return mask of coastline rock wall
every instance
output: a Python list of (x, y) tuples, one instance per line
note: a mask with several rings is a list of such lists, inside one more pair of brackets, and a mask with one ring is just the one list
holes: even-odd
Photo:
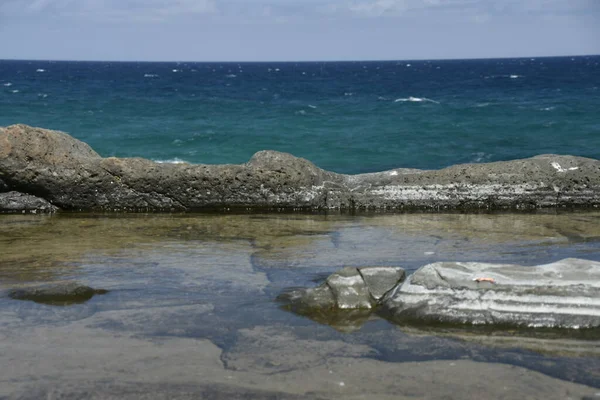
[(378, 173), (347, 175), (322, 170), (307, 160), (275, 151), (257, 152), (248, 163), (236, 165), (161, 164), (139, 158), (103, 158), (86, 144), (64, 133), (21, 125), (14, 125), (0, 129), (0, 192), (16, 191), (39, 197), (65, 210), (140, 211), (197, 211), (215, 209), (285, 210), (451, 210), (532, 209), (546, 207), (597, 207), (600, 203), (600, 161), (572, 156), (543, 155), (528, 159), (494, 163), (457, 165), (440, 170), (397, 169)]

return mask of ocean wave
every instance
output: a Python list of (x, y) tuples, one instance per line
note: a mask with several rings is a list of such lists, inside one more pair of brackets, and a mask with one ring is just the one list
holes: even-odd
[(173, 69), (172, 72), (176, 73), (181, 71), (177, 69)]
[(540, 111), (551, 111), (557, 108), (553, 106), (552, 106), (550, 107), (541, 108)]
[(160, 160), (154, 160), (154, 162), (161, 164), (188, 164), (190, 163), (186, 161), (178, 158), (172, 158), (174, 159)]
[(149, 78), (155, 78), (159, 76), (158, 74), (144, 74), (144, 77)]
[(492, 154), (490, 154), (482, 152), (476, 152), (478, 153), (474, 153), (470, 154), (474, 157), (469, 161), (472, 163), (481, 163), (486, 162), (490, 160), (492, 156)]
[(37, 69), (36, 72), (41, 72), (39, 73), (44, 72), (45, 72), (45, 69)]
[(229, 74), (225, 76), (228, 78), (235, 78), (238, 76), (235, 74)]
[(352, 92), (346, 92), (345, 91), (344, 96), (352, 96), (355, 94)]
[(312, 109), (316, 109), (317, 107), (318, 106), (310, 105), (309, 103), (308, 107)]
[(411, 96), (407, 98), (399, 98), (394, 100), (394, 102), (429, 102), (437, 104), (441, 104), (439, 102), (431, 99), (426, 98), (422, 98), (414, 97)]
[(12, 93), (19, 93), (19, 90), (12, 90)]
[(42, 93), (38, 93), (38, 97), (47, 98), (48, 96), (48, 94)]
[(5, 87), (9, 87), (12, 86), (12, 83), (9, 82), (4, 84)]

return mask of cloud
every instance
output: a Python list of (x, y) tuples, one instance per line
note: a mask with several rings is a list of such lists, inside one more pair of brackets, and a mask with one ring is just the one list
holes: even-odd
[(483, 23), (498, 17), (515, 16), (582, 15), (592, 13), (600, 14), (600, 1), (594, 0), (0, 0), (0, 18), (9, 16), (32, 17), (38, 16), (89, 19), (97, 21), (125, 22), (146, 21), (167, 21), (190, 16), (211, 15), (223, 18), (232, 18), (242, 22), (246, 20), (261, 21), (286, 21), (305, 18), (338, 18), (359, 17), (366, 18), (389, 17), (410, 17), (467, 20)]

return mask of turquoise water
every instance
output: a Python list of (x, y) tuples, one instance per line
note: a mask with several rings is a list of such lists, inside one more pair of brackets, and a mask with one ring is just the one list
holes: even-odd
[(22, 123), (65, 131), (88, 143), (102, 155), (123, 157), (138, 156), (164, 161), (186, 161), (196, 163), (243, 163), (255, 152), (264, 149), (285, 151), (306, 158), (327, 169), (348, 173), (368, 172), (398, 167), (437, 168), (464, 162), (485, 162), (526, 157), (544, 153), (570, 154), (600, 158), (600, 55), (590, 57), (486, 60), (295, 63), (149, 63), (14, 61), (0, 61), (0, 126)]

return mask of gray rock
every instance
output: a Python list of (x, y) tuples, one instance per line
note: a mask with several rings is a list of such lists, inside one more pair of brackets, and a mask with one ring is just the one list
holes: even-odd
[(380, 301), (383, 297), (399, 283), (405, 279), (405, 272), (402, 268), (384, 267), (363, 267), (358, 269), (369, 290), (371, 296), (376, 302)]
[[(370, 310), (379, 304), (379, 300), (405, 278), (404, 269), (392, 267), (364, 267), (360, 268), (346, 267), (329, 276), (324, 283), (315, 288), (299, 289), (290, 290), (279, 296), (280, 300), (293, 306), (293, 308), (313, 311), (317, 310), (324, 311), (331, 310), (335, 311), (344, 310)], [(367, 319), (368, 315), (360, 314), (360, 319)], [(344, 315), (335, 317), (345, 319)]]
[(64, 284), (46, 285), (41, 286), (20, 288), (9, 291), (9, 297), (16, 300), (27, 300), (50, 305), (67, 305), (83, 303), (89, 300), (94, 296), (108, 293), (108, 291), (103, 289), (94, 289), (90, 287), (81, 285), (74, 283), (68, 283)]
[(371, 297), (367, 285), (363, 279), (357, 268), (347, 267), (327, 277), (326, 283), (331, 290), (336, 301), (337, 307), (341, 309), (368, 309), (372, 308)]
[(25, 194), (19, 192), (11, 191), (12, 192), (0, 193), (0, 213), (14, 213), (18, 212), (23, 213), (53, 213), (59, 209), (44, 199), (38, 197)]
[(528, 209), (546, 207), (597, 207), (600, 203), (600, 161), (581, 157), (544, 155), (528, 159), (484, 164), (466, 164), (433, 171), (402, 169), (359, 175), (344, 175), (322, 170), (306, 160), (282, 153), (271, 151), (257, 152), (248, 163), (240, 165), (220, 165), (162, 164), (138, 158), (122, 159), (101, 157), (87, 145), (64, 133), (20, 125), (0, 128), (0, 177), (11, 189), (43, 198), (65, 210), (100, 210), (159, 211), (178, 210), (245, 209), (291, 210), (300, 209), (380, 209), (401, 210), (424, 209), (442, 210), (503, 209)]
[(1, 179), (0, 180), (0, 193), (2, 193), (10, 191), (10, 189), (8, 185)]
[(555, 263), (533, 267), (466, 262), (462, 263), (436, 263), (424, 266), (418, 270), (384, 299), (385, 312), (395, 320), (420, 320), (428, 322), (441, 322), (478, 325), (493, 324), (508, 325), (532, 328), (542, 327), (559, 328), (600, 328), (600, 263), (581, 259), (566, 259)]

